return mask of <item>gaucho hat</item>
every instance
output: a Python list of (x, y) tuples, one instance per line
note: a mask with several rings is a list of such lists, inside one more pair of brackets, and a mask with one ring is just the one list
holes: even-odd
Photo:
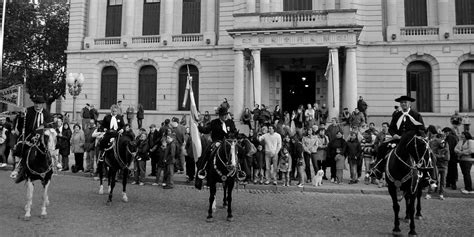
[(402, 96), (401, 96), (395, 99), (396, 102), (408, 101), (413, 102), (415, 101), (415, 99), (405, 95), (404, 95)]
[(37, 96), (32, 96), (30, 97), (32, 101), (36, 104), (41, 104), (46, 102), (46, 101), (43, 96), (39, 95)]
[(228, 113), (228, 112), (227, 108), (223, 107), (219, 107), (218, 111), (218, 115), (220, 116), (229, 114)]

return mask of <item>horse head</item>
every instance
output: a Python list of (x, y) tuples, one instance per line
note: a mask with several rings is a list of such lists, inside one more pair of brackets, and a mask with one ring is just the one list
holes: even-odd
[(425, 138), (420, 136), (413, 136), (413, 138), (409, 141), (408, 142), (406, 146), (406, 152), (408, 153), (415, 163), (417, 169), (424, 170), (432, 169), (434, 168), (432, 163), (432, 151), (430, 147), (429, 141)]
[(237, 139), (225, 139), (220, 146), (219, 146), (215, 155), (214, 163), (214, 167), (216, 171), (221, 177), (224, 182), (227, 177), (232, 177), (237, 174), (239, 177), (238, 162), (239, 150), (241, 150), (241, 146), (237, 144), (239, 143)]

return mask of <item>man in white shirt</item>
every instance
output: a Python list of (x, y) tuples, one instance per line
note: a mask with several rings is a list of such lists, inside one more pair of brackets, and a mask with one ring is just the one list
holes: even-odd
[[(265, 184), (267, 185), (270, 183), (270, 179), (274, 179), (272, 184), (277, 185), (277, 181), (276, 177), (278, 165), (278, 155), (280, 150), (282, 146), (282, 140), (280, 134), (276, 133), (274, 125), (269, 125), (269, 132), (259, 137), (259, 141), (264, 141), (265, 152), (266, 172), (265, 171), (266, 180)], [(273, 172), (271, 168), (273, 164)], [(270, 177), (270, 171), (271, 173), (271, 178)]]

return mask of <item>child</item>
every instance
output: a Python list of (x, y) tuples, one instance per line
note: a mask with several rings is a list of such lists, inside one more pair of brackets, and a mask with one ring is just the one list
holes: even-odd
[(336, 170), (337, 184), (343, 184), (343, 172), (345, 165), (345, 157), (341, 154), (341, 150), (342, 149), (338, 148), (336, 150), (335, 162), (336, 160)]
[(279, 158), (278, 165), (278, 170), (281, 172), (284, 179), (284, 183), (283, 186), (289, 186), (289, 174), (291, 170), (291, 165), (292, 159), (290, 153), (289, 155), (288, 147), (283, 147), (283, 148)]
[(137, 142), (136, 140), (137, 153), (135, 157), (134, 164), (136, 168), (135, 177), (135, 182), (131, 183), (133, 184), (138, 184), (142, 186), (144, 185), (146, 166), (146, 162), (148, 158), (148, 154), (147, 153), (149, 149), (148, 143), (147, 136), (144, 132), (138, 136)]
[(350, 175), (351, 179), (348, 184), (353, 184), (358, 183), (357, 166), (361, 158), (360, 156), (361, 152), (361, 148), (359, 140), (357, 138), (357, 133), (355, 132), (351, 132), (349, 138), (347, 142), (347, 147), (346, 151), (347, 151), (348, 160), (350, 171)]
[(164, 180), (166, 184), (163, 188), (166, 189), (172, 189), (174, 184), (173, 178), (174, 172), (174, 165), (178, 147), (178, 145), (175, 140), (176, 140), (176, 136), (174, 133), (167, 135), (166, 142), (167, 143), (164, 158), (165, 167)]
[(438, 144), (438, 149), (433, 149), (433, 155), (435, 156), (436, 160), (436, 165), (438, 169), (438, 173), (439, 187), (438, 189), (439, 193), (439, 198), (444, 201), (444, 190), (446, 182), (446, 178), (448, 163), (450, 159), (449, 145), (443, 140), (441, 140)]
[(254, 184), (257, 184), (258, 181), (261, 184), (263, 184), (264, 174), (265, 158), (265, 154), (263, 150), (263, 146), (260, 144), (259, 143), (257, 147), (257, 151), (254, 155), (254, 163), (253, 161), (254, 167)]
[(362, 156), (365, 167), (365, 177), (364, 181), (367, 186), (370, 182), (370, 173), (371, 165), (374, 161), (374, 141), (370, 132), (366, 130), (363, 134), (363, 138), (361, 141), (361, 148), (362, 152), (361, 156)]
[(292, 141), (294, 145), (294, 153), (296, 164), (298, 179), (298, 187), (302, 188), (304, 186), (305, 178), (304, 180), (305, 174), (305, 165), (304, 158), (303, 154), (304, 150), (302, 142), (298, 135), (295, 135), (292, 139)]
[(163, 173), (162, 184), (163, 187), (167, 185), (166, 184), (164, 181), (164, 173), (166, 165), (164, 162), (164, 158), (167, 145), (167, 141), (166, 137), (164, 137), (160, 139), (159, 144), (157, 157), (156, 172), (156, 176), (155, 183), (151, 184), (154, 186), (159, 185), (160, 178), (162, 173)]

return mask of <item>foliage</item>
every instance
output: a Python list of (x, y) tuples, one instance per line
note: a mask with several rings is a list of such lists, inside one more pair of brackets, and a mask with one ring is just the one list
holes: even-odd
[(49, 105), (60, 97), (65, 95), (66, 63), (66, 55), (68, 31), (69, 7), (66, 2), (60, 1), (40, 1), (40, 4), (34, 4), (18, 2), (8, 3), (5, 21), (4, 52), (4, 60), (3, 75), (6, 80), (2, 80), (1, 87), (5, 87), (10, 85), (23, 83), (23, 78), (26, 77), (26, 87), (31, 96), (35, 96), (40, 95), (44, 97)]

